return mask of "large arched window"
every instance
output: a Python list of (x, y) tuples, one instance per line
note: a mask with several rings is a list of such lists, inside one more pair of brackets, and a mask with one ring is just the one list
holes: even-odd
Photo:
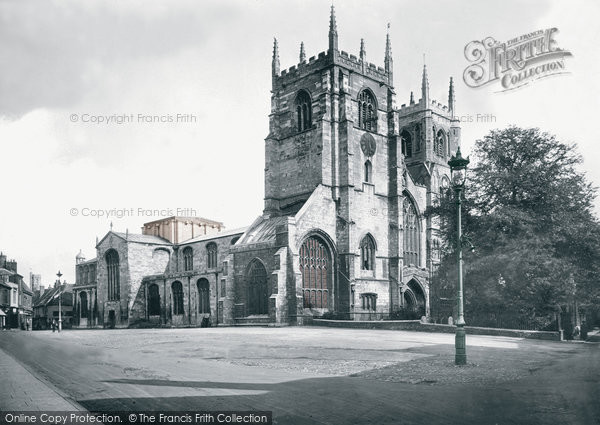
[(248, 314), (268, 314), (268, 306), (269, 294), (266, 270), (262, 263), (257, 260), (251, 262), (247, 273), (248, 305)]
[(120, 300), (120, 281), (119, 260), (119, 256), (116, 250), (112, 249), (106, 253), (105, 257), (107, 270), (108, 296), (108, 301)]
[(434, 145), (434, 153), (441, 157), (445, 157), (446, 155), (446, 136), (443, 130), (440, 129), (437, 133), (435, 138)]
[(173, 315), (184, 315), (184, 297), (182, 284), (179, 280), (172, 283), (172, 298), (173, 302), (172, 303)]
[(206, 246), (207, 254), (207, 267), (210, 268), (216, 268), (217, 266), (217, 245), (214, 243), (210, 243)]
[(210, 295), (209, 282), (206, 278), (202, 278), (197, 281), (198, 301), (198, 313), (210, 313)]
[(367, 160), (364, 165), (364, 181), (370, 183), (372, 182), (372, 165), (370, 160)]
[(359, 127), (364, 130), (371, 131), (377, 131), (377, 108), (374, 96), (372, 94), (369, 90), (364, 90), (359, 94), (358, 101), (358, 115)]
[(302, 275), (303, 303), (304, 308), (328, 308), (331, 283), (331, 278), (330, 274), (331, 268), (331, 257), (326, 246), (321, 240), (316, 237), (310, 237), (301, 245), (299, 253), (300, 269)]
[(412, 156), (413, 148), (412, 138), (409, 132), (405, 130), (401, 132), (401, 145), (402, 153), (405, 157), (409, 158)]
[(409, 197), (405, 195), (403, 207), (404, 217), (404, 265), (411, 265), (420, 266), (420, 261), (419, 255), (420, 249), (420, 235), (418, 217), (416, 209), (413, 203)]
[(366, 235), (362, 240), (360, 244), (361, 256), (361, 270), (374, 270), (375, 258), (375, 244), (373, 239), (371, 235)]
[(183, 250), (184, 270), (185, 271), (189, 271), (193, 270), (193, 251), (192, 247), (187, 247)]
[(157, 284), (153, 283), (153, 284), (149, 285), (148, 290), (149, 294), (148, 295), (148, 315), (153, 316), (160, 315), (161, 313), (159, 288)]
[(310, 95), (305, 90), (301, 90), (297, 95), (295, 104), (296, 108), (296, 116), (297, 128), (298, 132), (301, 132), (311, 128), (312, 126), (312, 109)]

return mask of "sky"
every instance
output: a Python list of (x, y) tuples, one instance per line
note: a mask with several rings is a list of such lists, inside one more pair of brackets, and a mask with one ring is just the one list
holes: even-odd
[[(81, 248), (88, 259), (94, 257), (96, 237), (102, 238), (112, 226), (115, 231), (140, 233), (141, 224), (172, 215), (194, 215), (220, 221), (229, 229), (247, 226), (262, 212), (264, 192), (264, 139), (268, 134), (273, 36), (278, 38), (282, 70), (297, 64), (301, 40), (309, 57), (327, 49), (330, 1), (313, 0), (117, 1), (0, 1), (0, 153), (3, 201), (0, 210), (0, 250), (19, 262), (19, 271), (29, 283), (29, 272), (41, 274), (44, 286), (53, 282), (59, 269), (69, 283), (74, 281), (75, 257)], [(595, 185), (600, 185), (600, 169), (595, 163), (600, 147), (594, 124), (600, 111), (600, 62), (596, 57), (599, 32), (600, 5), (595, 1), (445, 1), (335, 0), (339, 48), (357, 56), (363, 37), (368, 61), (382, 67), (388, 22), (392, 45), (397, 106), (409, 101), (411, 89), (419, 99), (423, 63), (427, 64), (431, 97), (447, 104), (449, 77), (455, 81), (457, 115), (461, 117), (463, 154), (468, 154), (476, 140), (494, 129), (511, 125), (540, 128), (569, 143), (577, 143), (585, 161), (581, 168)], [(565, 61), (567, 73), (533, 82), (517, 90), (502, 93), (499, 83), (472, 89), (463, 82), (463, 72), (469, 64), (463, 52), (469, 42), (490, 37), (503, 42), (537, 30), (556, 27), (559, 31), (554, 37), (558, 46), (573, 53)]]

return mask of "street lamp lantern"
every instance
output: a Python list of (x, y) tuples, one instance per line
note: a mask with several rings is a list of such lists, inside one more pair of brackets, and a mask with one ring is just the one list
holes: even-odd
[(451, 179), (455, 191), (457, 187), (461, 189), (463, 188), (466, 180), (466, 175), (467, 167), (470, 162), (468, 158), (463, 158), (459, 147), (457, 150), (456, 155), (452, 157), (448, 164), (450, 166), (451, 174)]
[(457, 311), (458, 317), (456, 323), (455, 350), (455, 364), (460, 365), (465, 365), (467, 360), (466, 349), (466, 333), (464, 328), (465, 324), (464, 316), (463, 301), (462, 241), (461, 206), (461, 193), (465, 186), (467, 166), (470, 162), (468, 158), (463, 158), (459, 147), (456, 153), (447, 164), (450, 165), (452, 186), (455, 192), (457, 208), (457, 239), (456, 243), (458, 268), (458, 278)]

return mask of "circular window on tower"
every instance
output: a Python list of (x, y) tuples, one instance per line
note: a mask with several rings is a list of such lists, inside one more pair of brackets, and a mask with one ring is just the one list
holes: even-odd
[(365, 156), (370, 157), (374, 155), (376, 150), (376, 144), (375, 140), (371, 134), (367, 133), (366, 133), (361, 137), (360, 144), (361, 148)]

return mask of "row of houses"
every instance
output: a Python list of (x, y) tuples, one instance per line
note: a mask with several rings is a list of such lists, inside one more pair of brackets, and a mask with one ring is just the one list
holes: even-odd
[(41, 284), (41, 275), (29, 273), (29, 285), (25, 282), (24, 277), (18, 273), (18, 264), (16, 260), (8, 258), (4, 253), (0, 251), (0, 329), (19, 329), (23, 330), (42, 329), (50, 329), (53, 321), (58, 321), (60, 315), (65, 328), (71, 327), (72, 323), (73, 298), (72, 285), (65, 282), (56, 281), (53, 285), (46, 288)]
[(56, 281), (53, 287), (36, 291), (35, 294), (33, 312), (33, 330), (51, 329), (53, 321), (55, 324), (61, 319), (63, 328), (71, 328), (73, 324), (73, 299), (72, 284)]
[(9, 260), (3, 252), (0, 252), (0, 325), (1, 329), (30, 329), (32, 325), (33, 299), (33, 292), (23, 280), (23, 276), (18, 273), (16, 260)]

